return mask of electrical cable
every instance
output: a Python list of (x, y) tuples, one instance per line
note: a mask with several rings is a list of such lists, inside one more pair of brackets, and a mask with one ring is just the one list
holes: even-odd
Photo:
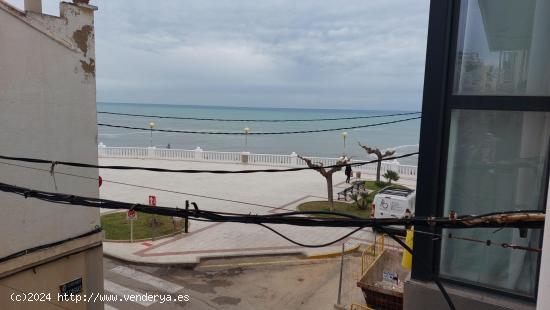
[(85, 233), (73, 237), (58, 241), (50, 243), (37, 246), (14, 253), (0, 258), (0, 263), (2, 263), (15, 258), (31, 253), (47, 248), (63, 244), (67, 242), (82, 238), (96, 234), (103, 230), (99, 227), (95, 227), (94, 229)]
[(141, 117), (161, 119), (195, 120), (200, 121), (208, 121), (231, 122), (304, 122), (327, 121), (343, 120), (364, 119), (387, 117), (399, 116), (408, 115), (421, 114), (421, 112), (414, 112), (398, 113), (382, 115), (361, 116), (349, 117), (327, 118), (305, 119), (233, 119), (211, 118), (188, 117), (168, 116), (154, 115), (136, 114), (113, 112), (101, 111), (97, 111), (98, 114), (115, 115), (124, 116)]
[[(282, 169), (265, 169), (243, 170), (204, 170), (182, 169), (171, 169), (147, 167), (108, 165), (98, 165), (81, 163), (58, 161), (55, 160), (56, 165), (60, 165), (84, 168), (93, 168), (117, 170), (139, 170), (157, 172), (180, 173), (201, 173), (224, 174), (237, 174), (260, 173), (269, 173), (290, 172), (306, 170), (316, 170), (319, 168), (309, 167), (301, 167)], [(368, 161), (349, 163), (350, 166), (361, 166), (374, 163), (381, 161), (385, 161), (399, 159), (408, 157), (418, 155), (418, 152), (415, 152), (402, 155)], [(33, 163), (50, 164), (55, 161), (42, 159), (19, 157), (0, 155), (0, 159)], [(328, 168), (343, 167), (348, 164), (336, 165), (325, 166), (321, 168)]]
[[(18, 194), (26, 198), (31, 197), (45, 201), (76, 205), (117, 209), (130, 209), (148, 213), (164, 215), (174, 215), (180, 217), (190, 216), (215, 222), (233, 222), (257, 224), (273, 232), (288, 241), (304, 247), (321, 247), (333, 244), (342, 240), (365, 227), (372, 227), (386, 233), (414, 257), (413, 250), (383, 226), (398, 224), (408, 226), (413, 222), (417, 225), (422, 224), (433, 227), (439, 223), (439, 227), (456, 228), (465, 228), (458, 226), (454, 227), (442, 224), (452, 224), (456, 225), (464, 221), (477, 221), (477, 227), (515, 227), (519, 218), (515, 217), (515, 223), (507, 222), (501, 218), (496, 220), (491, 217), (511, 215), (516, 217), (520, 211), (515, 211), (499, 213), (490, 213), (486, 215), (467, 216), (456, 219), (441, 218), (413, 219), (367, 219), (363, 220), (349, 215), (344, 215), (350, 218), (344, 221), (338, 219), (322, 218), (296, 218), (291, 216), (301, 214), (297, 212), (291, 212), (280, 214), (276, 216), (240, 215), (236, 214), (235, 218), (222, 215), (226, 213), (199, 210), (197, 205), (193, 202), (194, 209), (172, 209), (164, 207), (151, 208), (140, 205), (102, 199), (51, 193), (0, 183), (0, 191)], [(266, 225), (266, 223), (279, 224), (287, 224), (305, 226), (350, 227), (359, 227), (342, 237), (327, 243), (316, 245), (305, 244), (295, 241), (274, 229)], [(542, 228), (544, 224), (544, 212), (536, 211), (526, 215), (526, 220), (532, 224), (536, 221), (537, 225), (531, 227)], [(444, 287), (435, 275), (433, 279), (443, 295), (451, 310), (456, 309), (453, 303)], [(428, 265), (416, 257), (426, 271), (432, 272)], [(364, 225), (344, 225), (356, 221), (364, 221)], [(338, 226), (326, 225), (332, 222), (341, 224)], [(493, 223), (499, 225), (489, 225)], [(307, 212), (311, 214), (316, 212)]]
[[(536, 248), (518, 245), (507, 243), (497, 242), (489, 239), (483, 240), (471, 238), (456, 236), (450, 233), (445, 235), (441, 234), (434, 233), (421, 231), (413, 231), (416, 233), (428, 235), (437, 237), (431, 240), (435, 241), (441, 239), (459, 240), (473, 242), (485, 245), (486, 246), (498, 246), (503, 248), (517, 250), (521, 250), (531, 252), (542, 253), (542, 248)], [(407, 230), (397, 229), (404, 232)], [(507, 227), (503, 227), (499, 229), (506, 228)]]
[[(195, 194), (173, 190), (166, 189), (135, 184), (111, 180), (103, 178), (102, 177), (102, 181), (106, 183), (110, 183), (132, 187), (157, 191), (181, 195), (185, 195), (195, 197), (227, 202), (239, 204), (243, 205), (247, 205), (265, 208), (274, 210), (273, 209), (289, 211), (294, 211), (294, 210), (278, 207), (243, 201), (222, 198), (203, 195)], [(0, 161), (0, 165), (5, 165), (29, 169), (32, 170), (40, 171), (49, 173), (50, 170), (33, 167), (11, 163), (4, 162)], [(69, 176), (91, 180), (97, 182), (98, 180), (97, 178), (79, 175), (70, 173), (62, 172), (57, 171), (56, 174)]]
[(337, 131), (372, 127), (403, 122), (413, 120), (419, 119), (422, 117), (412, 117), (409, 118), (397, 120), (378, 123), (345, 127), (334, 128), (296, 131), (268, 132), (228, 132), (206, 131), (181, 130), (171, 129), (157, 129), (153, 128), (137, 127), (118, 125), (102, 123), (98, 123), (97, 125), (103, 127), (120, 128), (125, 129), (154, 132), (163, 132), (174, 133), (193, 134), (216, 135), (279, 135), (300, 134), (313, 133)]
[(70, 205), (78, 205), (88, 207), (138, 211), (144, 213), (170, 216), (200, 218), (218, 222), (227, 222), (257, 224), (285, 224), (308, 227), (372, 227), (393, 225), (412, 226), (410, 225), (460, 229), (479, 227), (487, 227), (496, 228), (505, 226), (519, 228), (542, 228), (544, 224), (544, 212), (538, 211), (525, 211), (521, 214), (516, 211), (488, 215), (465, 216), (457, 219), (439, 218), (430, 217), (426, 218), (421, 217), (400, 219), (394, 218), (367, 219), (351, 217), (347, 214), (333, 213), (344, 218), (313, 217), (306, 217), (302, 215), (319, 214), (324, 214), (324, 212), (311, 211), (307, 213), (293, 212), (269, 215), (245, 214), (200, 210), (195, 203), (191, 203), (194, 209), (177, 209), (159, 206), (153, 208), (149, 206), (105, 199), (87, 197), (41, 191), (8, 184), (0, 183), (0, 191), (16, 194), (28, 198), (34, 198), (49, 202)]
[(259, 225), (271, 231), (289, 242), (302, 247), (311, 248), (319, 248), (329, 246), (343, 240), (364, 228), (365, 227), (360, 227), (355, 229), (349, 233), (335, 240), (321, 244), (318, 244), (314, 245), (301, 243), (290, 238), (281, 233), (274, 229), (266, 225), (260, 223)]

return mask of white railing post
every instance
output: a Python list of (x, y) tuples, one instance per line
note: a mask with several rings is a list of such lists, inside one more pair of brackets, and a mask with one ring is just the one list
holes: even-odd
[(152, 146), (151, 147), (147, 147), (147, 157), (150, 158), (155, 158), (155, 153), (156, 147)]
[(199, 147), (197, 147), (194, 151), (194, 160), (199, 161), (203, 160), (203, 150)]
[(293, 152), (290, 155), (290, 162), (291, 166), (298, 166), (298, 157), (297, 153)]
[(399, 171), (399, 165), (400, 165), (398, 161), (395, 159), (389, 163), (388, 169), (394, 171), (398, 173)]
[(249, 160), (250, 154), (250, 152), (241, 152), (241, 157), (240, 155), (241, 163), (243, 164), (247, 164)]
[(106, 149), (106, 145), (101, 142), (98, 145), (98, 157), (105, 157), (106, 155), (105, 153)]

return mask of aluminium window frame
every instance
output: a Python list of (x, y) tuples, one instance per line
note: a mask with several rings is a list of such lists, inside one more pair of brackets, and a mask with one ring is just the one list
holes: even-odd
[[(531, 111), (550, 112), (550, 96), (528, 96), (478, 95), (460, 95), (454, 94), (455, 63), (457, 58), (457, 49), (459, 37), (459, 27), (460, 11), (462, 0), (431, 0), (430, 7), (422, 111), (420, 138), (416, 204), (416, 216), (442, 216), (444, 203), (451, 116), (452, 110), (462, 110)], [(415, 234), (412, 278), (423, 281), (429, 281), (436, 277), (443, 281), (481, 290), (491, 292), (529, 301), (537, 301), (538, 280), (533, 297), (464, 281), (439, 277), (441, 242), (432, 240), (431, 236), (424, 234)], [(436, 233), (441, 233), (431, 228), (418, 228), (418, 230)], [(426, 270), (418, 261), (423, 260), (432, 269)], [(538, 257), (537, 279), (540, 274), (540, 256)], [(546, 171), (546, 188), (548, 188), (549, 171)], [(547, 192), (544, 200), (549, 196)]]

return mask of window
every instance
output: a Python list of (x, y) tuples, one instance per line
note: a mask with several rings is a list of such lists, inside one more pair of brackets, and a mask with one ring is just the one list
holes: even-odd
[(454, 93), (462, 95), (507, 95), (550, 96), (550, 39), (550, 0), (465, 0), (461, 2), (458, 36), (458, 43), (456, 55)]
[[(550, 131), (550, 112), (495, 111), (483, 110), (453, 110), (451, 118), (444, 206), (444, 214), (448, 214), (453, 209), (459, 214), (476, 214), (503, 211), (544, 209), (546, 201)], [(532, 297), (536, 295), (536, 289), (539, 254), (532, 252), (518, 251), (453, 239), (443, 239), (441, 244), (440, 275), (449, 278)], [(443, 231), (443, 235), (451, 232), (456, 236), (507, 243), (538, 248), (540, 244), (541, 230), (528, 230), (526, 235), (520, 235), (519, 229), (474, 229), (466, 230)]]

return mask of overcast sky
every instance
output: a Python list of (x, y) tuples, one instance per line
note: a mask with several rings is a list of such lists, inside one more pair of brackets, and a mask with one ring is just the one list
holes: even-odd
[[(99, 8), (96, 14), (97, 101), (246, 106), (419, 110), (421, 103), (427, 30), (429, 0), (217, 0), (92, 0)], [(58, 0), (44, 0), (44, 11), (58, 15)], [(24, 0), (8, 0), (19, 6)]]

